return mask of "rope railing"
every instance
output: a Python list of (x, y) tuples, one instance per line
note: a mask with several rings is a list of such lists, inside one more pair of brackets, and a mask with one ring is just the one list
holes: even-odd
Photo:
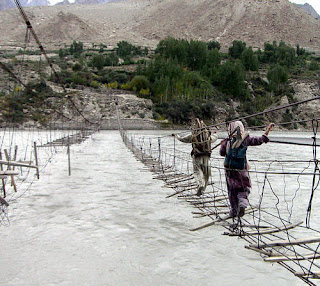
[[(251, 204), (245, 217), (223, 220), (229, 212), (229, 204), (222, 163), (222, 159), (214, 157), (211, 160), (211, 168), (212, 176), (204, 196), (199, 197), (195, 196), (196, 183), (193, 177), (192, 163), (190, 153), (180, 150), (174, 139), (168, 136), (140, 137), (121, 130), (123, 140), (132, 153), (147, 166), (149, 170), (155, 173), (155, 178), (163, 180), (167, 187), (173, 188), (174, 193), (166, 197), (175, 196), (193, 205), (198, 211), (193, 212), (196, 217), (208, 218), (212, 221), (191, 230), (195, 231), (215, 225), (219, 225), (227, 230), (224, 234), (242, 238), (249, 243), (248, 248), (260, 254), (265, 261), (274, 261), (294, 274), (308, 285), (316, 285), (313, 280), (320, 279), (319, 269), (320, 265), (316, 262), (319, 255), (318, 246), (309, 243), (308, 237), (314, 235), (320, 240), (320, 231), (300, 222), (296, 223), (291, 222), (293, 218), (297, 219), (293, 214), (294, 200), (300, 190), (300, 186), (295, 191), (287, 190), (287, 185), (284, 183), (282, 196), (279, 189), (275, 191), (272, 186), (273, 176), (278, 182), (280, 177), (292, 176), (296, 178), (298, 185), (302, 185), (299, 180), (306, 176), (318, 178), (318, 174), (307, 170), (312, 169), (311, 163), (318, 162), (317, 158), (306, 160), (283, 159), (279, 160), (252, 160), (253, 164), (259, 163), (259, 170), (255, 164), (253, 169), (248, 172), (257, 177), (260, 199), (258, 205)], [(289, 170), (293, 163), (297, 164), (301, 171)], [(281, 167), (281, 171), (270, 170), (270, 168), (276, 168), (275, 164)], [(305, 239), (296, 238), (299, 233), (306, 235)], [(280, 240), (280, 246), (271, 246), (276, 240)], [(267, 209), (273, 205), (276, 211), (272, 212)], [(267, 164), (266, 168), (262, 170), (260, 165)], [(260, 184), (261, 178), (266, 178)], [(283, 218), (285, 213), (287, 218)]]

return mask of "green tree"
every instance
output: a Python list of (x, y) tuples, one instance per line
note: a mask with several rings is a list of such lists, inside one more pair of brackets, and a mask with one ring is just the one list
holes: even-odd
[(276, 50), (276, 51), (275, 55), (278, 63), (281, 65), (288, 67), (294, 66), (296, 59), (296, 53), (294, 48), (289, 46), (283, 42), (281, 42)]
[(117, 66), (119, 64), (119, 60), (118, 56), (114, 53), (111, 53), (105, 56), (105, 60), (104, 65), (107, 66)]
[(189, 67), (193, 70), (199, 70), (205, 65), (207, 57), (207, 53), (208, 51), (207, 46), (204, 42), (191, 40), (190, 42), (188, 54), (188, 67)]
[(300, 48), (299, 43), (296, 47), (296, 52), (297, 56), (300, 56), (305, 55), (306, 51), (304, 48)]
[(104, 66), (105, 62), (105, 57), (101, 54), (97, 54), (92, 57), (91, 65), (99, 70), (102, 70)]
[(116, 51), (117, 55), (122, 58), (125, 59), (129, 59), (133, 56), (140, 55), (142, 54), (142, 50), (141, 47), (137, 47), (126, 41), (121, 41), (117, 44)]
[(80, 42), (73, 41), (73, 42), (70, 46), (69, 50), (70, 54), (71, 54), (76, 58), (80, 57), (80, 56), (84, 49), (83, 47), (83, 43), (79, 41)]
[(255, 55), (251, 47), (249, 47), (244, 50), (241, 55), (241, 60), (245, 68), (245, 70), (249, 71), (257, 71), (259, 67), (259, 64), (257, 56)]
[(215, 49), (220, 50), (221, 46), (219, 42), (215, 41), (209, 41), (207, 44), (208, 50), (213, 50)]
[(269, 81), (271, 90), (279, 92), (280, 89), (282, 85), (286, 83), (288, 80), (288, 74), (285, 68), (278, 64), (277, 64), (270, 69), (269, 70), (267, 74), (267, 77)]
[(314, 60), (312, 60), (308, 66), (308, 69), (312, 71), (320, 70), (318, 69), (320, 68), (318, 62)]
[(135, 76), (131, 81), (131, 83), (132, 89), (138, 92), (140, 92), (141, 89), (148, 89), (149, 87), (149, 83), (148, 79), (144, 76), (138, 75), (139, 76)]
[(72, 66), (72, 70), (75, 71), (81, 71), (82, 69), (82, 67), (80, 63), (76, 63)]
[(64, 49), (60, 48), (58, 52), (59, 58), (62, 59), (64, 58), (66, 54)]
[(245, 49), (246, 47), (246, 43), (241, 41), (235, 41), (237, 40), (233, 41), (231, 48), (230, 46), (229, 49), (229, 54), (232, 58), (239, 59), (240, 59), (241, 55)]
[(160, 41), (155, 51), (155, 53), (167, 59), (173, 59), (177, 60), (178, 63), (182, 65), (187, 65), (189, 46), (190, 45), (188, 41), (184, 40), (179, 40), (172, 37), (168, 37), (165, 39)]
[(232, 95), (235, 98), (239, 98), (244, 97), (245, 93), (246, 90), (244, 81), (245, 77), (244, 67), (240, 61), (232, 62), (233, 61), (228, 61), (222, 65), (221, 66), (219, 70), (218, 77), (218, 84), (221, 89), (228, 94)]

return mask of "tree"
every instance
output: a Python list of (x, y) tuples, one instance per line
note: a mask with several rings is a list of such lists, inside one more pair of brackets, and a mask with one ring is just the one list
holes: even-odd
[(78, 63), (76, 63), (72, 66), (72, 70), (76, 72), (77, 71), (81, 71), (82, 69), (82, 68), (81, 64), (77, 62)]
[(117, 45), (116, 51), (118, 56), (122, 58), (127, 59), (131, 58), (133, 56), (142, 54), (142, 49), (139, 47), (137, 47), (126, 41), (120, 41)]
[(215, 41), (209, 41), (207, 44), (208, 50), (213, 50), (215, 49), (220, 50), (221, 46), (219, 42)]
[(221, 62), (222, 57), (220, 53), (216, 47), (215, 49), (211, 50), (208, 52), (207, 63), (207, 67), (210, 68), (215, 68), (219, 66)]
[(118, 56), (114, 53), (111, 53), (105, 56), (105, 60), (104, 65), (107, 66), (115, 66), (119, 64), (119, 60)]
[(245, 49), (246, 47), (246, 43), (241, 41), (236, 41), (236, 39), (233, 43), (231, 47), (229, 47), (229, 55), (234, 58), (236, 59), (240, 59), (242, 53)]
[(97, 54), (93, 56), (91, 63), (92, 66), (97, 68), (98, 70), (102, 70), (104, 66), (105, 62), (105, 59), (103, 55), (101, 54)]
[(306, 52), (307, 51), (303, 48), (300, 48), (299, 43), (296, 47), (296, 52), (297, 56), (301, 56), (305, 54)]
[(236, 98), (243, 97), (245, 94), (245, 85), (244, 81), (245, 77), (244, 67), (240, 61), (232, 62), (233, 61), (228, 61), (222, 65), (219, 70), (218, 77), (218, 84), (222, 90), (223, 91), (231, 95)]
[(314, 71), (319, 70), (320, 67), (317, 61), (313, 60), (312, 60), (308, 66), (308, 68), (309, 70)]
[(140, 92), (141, 89), (148, 89), (149, 87), (149, 83), (148, 79), (144, 76), (138, 75), (139, 76), (135, 76), (131, 81), (131, 83), (132, 89), (138, 92)]
[(64, 49), (60, 48), (58, 52), (59, 58), (62, 59), (65, 57), (65, 53)]
[(80, 42), (73, 41), (73, 42), (70, 46), (69, 50), (70, 54), (74, 55), (75, 58), (81, 57), (80, 56), (83, 51), (83, 43), (79, 41)]
[(177, 60), (178, 63), (182, 65), (187, 65), (187, 61), (189, 48), (189, 42), (185, 40), (179, 40), (172, 37), (168, 37), (165, 39), (160, 41), (156, 49), (155, 53), (167, 59), (173, 59)]
[(270, 83), (270, 86), (271, 90), (279, 92), (281, 85), (287, 82), (288, 80), (288, 76), (287, 72), (285, 68), (278, 64), (277, 64), (269, 70), (267, 74), (267, 77)]
[(244, 50), (241, 55), (241, 60), (245, 68), (245, 70), (250, 71), (257, 71), (259, 67), (258, 59), (256, 55), (254, 55), (254, 53), (251, 47), (249, 47)]
[(188, 67), (189, 67), (194, 70), (199, 70), (205, 65), (207, 57), (207, 50), (208, 52), (207, 46), (204, 42), (191, 40), (190, 42), (188, 54)]
[(288, 67), (288, 68), (294, 65), (295, 65), (296, 57), (296, 53), (294, 48), (289, 46), (283, 42), (280, 42), (279, 46), (276, 50), (275, 56), (276, 56), (277, 61), (280, 65)]

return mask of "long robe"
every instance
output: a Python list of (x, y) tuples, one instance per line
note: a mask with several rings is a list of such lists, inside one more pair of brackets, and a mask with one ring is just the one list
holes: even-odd
[[(204, 192), (207, 186), (209, 178), (211, 174), (211, 170), (209, 162), (210, 162), (210, 156), (206, 155), (195, 155), (195, 152), (192, 152), (192, 157), (193, 167), (194, 173), (198, 188), (202, 188), (202, 192)], [(190, 134), (183, 137), (182, 137), (178, 135), (175, 137), (180, 141), (184, 143), (192, 143), (192, 138), (193, 138), (192, 134)], [(210, 143), (211, 143), (215, 142), (218, 138), (216, 134), (212, 134), (210, 137)]]
[[(227, 184), (229, 201), (230, 201), (231, 209), (230, 214), (235, 217), (239, 211), (239, 207), (243, 207), (245, 208), (249, 205), (248, 198), (251, 187), (251, 183), (249, 174), (248, 169), (248, 162), (246, 165), (246, 169), (239, 171), (235, 170), (225, 169), (226, 180)], [(242, 143), (245, 147), (252, 146), (257, 146), (269, 142), (269, 138), (265, 135), (255, 137), (247, 136)], [(220, 147), (220, 156), (226, 156), (228, 149), (230, 145), (230, 140), (227, 139), (223, 141)]]

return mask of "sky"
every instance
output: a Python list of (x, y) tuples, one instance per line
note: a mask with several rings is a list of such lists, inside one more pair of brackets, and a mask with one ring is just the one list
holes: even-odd
[(290, 2), (299, 4), (303, 4), (307, 3), (311, 5), (316, 10), (319, 15), (320, 15), (320, 0), (289, 0)]
[[(320, 16), (320, 0), (289, 0), (290, 2), (299, 4), (303, 4), (308, 3), (313, 6), (313, 7), (317, 12)], [(56, 2), (60, 2), (63, 0), (50, 0), (48, 1), (52, 4), (58, 3)], [(69, 2), (74, 2), (74, 0), (69, 0)]]

